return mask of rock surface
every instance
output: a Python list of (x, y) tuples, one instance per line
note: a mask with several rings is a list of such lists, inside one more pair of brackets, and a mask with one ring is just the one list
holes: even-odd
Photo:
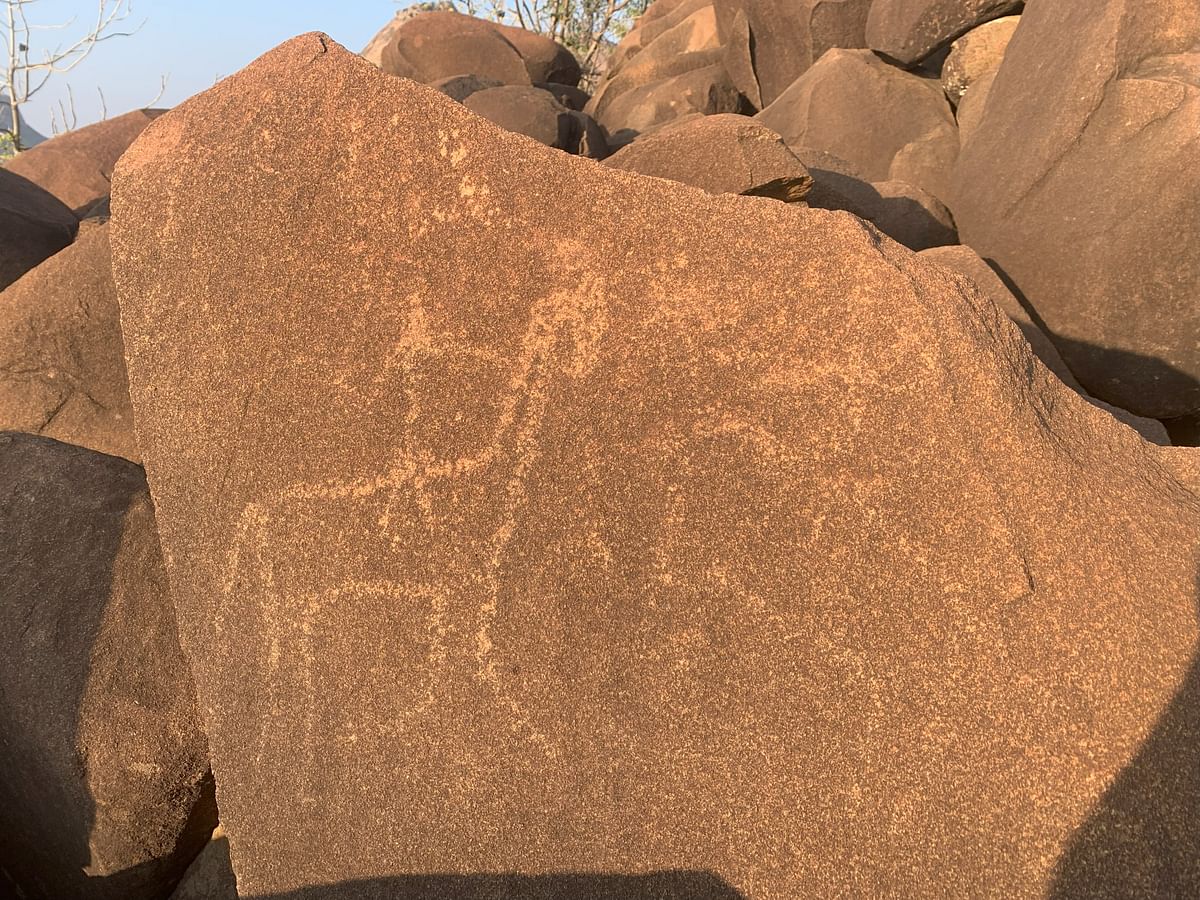
[(1078, 382), (1050, 340), (1004, 283), (997, 273), (969, 247), (959, 245), (937, 247), (923, 251), (922, 257), (962, 274), (999, 306), (1019, 328), (1031, 347), (1035, 356), (1066, 385), (1094, 404), (1110, 412), (1118, 419), (1131, 427), (1148, 440), (1164, 446), (1171, 443), (1167, 430), (1160, 421), (1138, 416), (1091, 397)]
[(532, 86), (518, 85), (506, 85), (472, 92), (462, 101), (467, 108), (509, 131), (525, 135), (551, 147), (575, 154), (598, 159), (607, 156), (607, 146), (603, 133), (588, 114), (569, 109), (562, 104), (549, 92)]
[(965, 146), (970, 139), (982, 118), (990, 91), (998, 70), (992, 70), (977, 77), (961, 97), (956, 110), (956, 120), (959, 132), (960, 146)]
[[(553, 881), (553, 873), (689, 873), (758, 900), (857, 893), (1046, 895), (1057, 879), (1083, 879), (1083, 895), (1137, 876), (1144, 853), (1188, 895), (1199, 887), (1192, 797), (1175, 783), (1196, 769), (1196, 571), (1200, 525), (1200, 469), (1185, 451), (1151, 446), (1038, 367), (1015, 325), (961, 279), (885, 240), (848, 215), (687, 188), (578, 160), (492, 127), (434, 90), (389, 77), (318, 35), (292, 40), (154, 124), (120, 163), (113, 192), (114, 257), (139, 435), (152, 480), (181, 628), (207, 715), (224, 827), (243, 894), (317, 890), (331, 898), (405, 892), (431, 874), (516, 872)], [(196, 316), (196, 305), (216, 295), (225, 315)], [(204, 201), (208, 217), (171, 215)], [(478, 252), (482, 241), (504, 248), (504, 259)]]
[[(991, 20), (1020, 11), (1024, 0), (873, 0), (866, 26), (866, 46), (904, 65), (915, 64), (961, 35)], [(1081, 11), (1088, 7), (1080, 6)]]
[(790, 147), (821, 149), (849, 161), (868, 181), (902, 180), (926, 191), (946, 203), (959, 143), (954, 116), (938, 82), (895, 68), (867, 50), (831, 50), (755, 118), (779, 134)]
[(1200, 244), (1195, 238), (1200, 217), (1200, 180), (1196, 139), (1200, 127), (1200, 5), (1182, 0), (1150, 0), (1134, 5), (1118, 0), (1084, 4), (1045, 2), (1029, 5), (993, 82), (982, 117), (966, 143), (956, 173), (954, 210), (964, 241), (1000, 267), (1038, 313), (1072, 371), (1093, 395), (1143, 415), (1164, 419), (1200, 411)]
[(972, 30), (953, 42), (948, 56), (941, 70), (941, 79), (944, 91), (951, 102), (957, 105), (968, 88), (980, 77), (999, 68), (1005, 51), (1020, 20), (1020, 16), (1006, 16), (987, 23)]
[(118, 306), (111, 273), (108, 225), (99, 225), (0, 294), (0, 430), (28, 431), (140, 463), (127, 384)]
[(0, 433), (0, 644), (0, 885), (6, 875), (27, 900), (149, 900), (168, 896), (216, 823), (205, 737), (199, 725), (192, 680), (180, 647), (143, 470), (126, 461), (28, 434)]
[(5, 169), (0, 167), (0, 291), (73, 241), (79, 228), (79, 220), (75, 214), (53, 196), (30, 181)]
[(5, 165), (8, 170), (32, 181), (55, 196), (67, 206), (82, 214), (93, 204), (110, 193), (113, 168), (121, 155), (146, 126), (165, 111), (158, 109), (137, 110), (54, 137), (18, 155)]
[(704, 117), (698, 116), (673, 123), (623, 148), (605, 161), (607, 166), (688, 184), (714, 194), (729, 193), (772, 197), (787, 202), (803, 201), (812, 185), (812, 179), (804, 165), (784, 144), (774, 132), (746, 117), (728, 114)]
[(192, 863), (172, 895), (169, 900), (238, 900), (238, 892), (229, 852), (229, 843), (222, 827), (218, 825), (209, 842)]
[(714, 0), (719, 33), (726, 50), (725, 64), (736, 86), (758, 110), (768, 106), (828, 50), (835, 48), (865, 48), (865, 25), (872, 0)]
[(536, 81), (576, 85), (580, 78), (580, 66), (568, 49), (544, 36), (451, 11), (432, 11), (419, 14), (402, 22), (382, 48), (381, 67), (390, 74), (428, 83), (460, 75), (474, 75), (508, 84), (527, 85)]
[(390, 43), (404, 23), (420, 14), (433, 11), (455, 11), (453, 3), (448, 0), (428, 0), (428, 2), (418, 2), (410, 4), (397, 11), (389, 22), (377, 33), (362, 51), (361, 55), (374, 65), (382, 67), (383, 49)]

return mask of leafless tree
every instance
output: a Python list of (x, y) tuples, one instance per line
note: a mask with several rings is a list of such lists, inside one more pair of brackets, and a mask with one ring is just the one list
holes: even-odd
[[(0, 37), (3, 41), (4, 64), (0, 76), (0, 91), (3, 103), (8, 106), (10, 117), (8, 136), (16, 151), (23, 149), (20, 111), (48, 82), (55, 75), (69, 72), (90, 55), (98, 44), (112, 38), (131, 36), (140, 26), (124, 31), (124, 24), (132, 13), (132, 0), (96, 0), (96, 17), (88, 21), (86, 33), (75, 39), (68, 39), (50, 48), (35, 50), (33, 40), (39, 31), (57, 31), (69, 33), (76, 23), (75, 17), (66, 22), (48, 25), (36, 24), (29, 21), (27, 9), (40, 0), (0, 0)], [(70, 107), (60, 104), (60, 111), (65, 124), (74, 118), (73, 97), (69, 95)]]

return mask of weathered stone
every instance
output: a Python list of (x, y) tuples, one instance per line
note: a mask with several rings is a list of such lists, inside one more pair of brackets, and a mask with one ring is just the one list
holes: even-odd
[(729, 115), (697, 116), (675, 122), (623, 148), (605, 161), (608, 166), (688, 184), (714, 194), (730, 193), (772, 197), (787, 202), (803, 201), (812, 184), (812, 179), (804, 165), (773, 132), (745, 116)]
[(913, 250), (917, 250), (957, 243), (957, 235), (952, 217), (948, 209), (930, 194), (905, 182), (891, 181), (871, 183), (832, 171), (813, 168), (814, 186), (808, 197), (808, 204), (814, 208), (848, 211), (871, 223), (886, 235)]
[(390, 74), (430, 83), (459, 75), (472, 75), (495, 80), (507, 85), (527, 85), (535, 81), (577, 84), (580, 77), (579, 65), (570, 51), (545, 36), (450, 11), (434, 11), (422, 13), (402, 22), (381, 50), (381, 67)]
[(229, 844), (222, 827), (218, 825), (209, 842), (189, 867), (176, 889), (171, 895), (170, 900), (238, 900), (237, 888), (229, 853)]
[(399, 9), (389, 21), (372, 39), (360, 54), (374, 65), (382, 67), (382, 57), (384, 48), (395, 36), (403, 24), (416, 16), (426, 12), (437, 11), (455, 11), (453, 3), (448, 0), (427, 0), (427, 2), (416, 2)]
[(756, 118), (780, 135), (789, 146), (819, 148), (849, 161), (869, 181), (903, 180), (946, 202), (959, 144), (954, 116), (938, 82), (897, 69), (867, 50), (830, 50)]
[(0, 293), (0, 429), (35, 433), (140, 463), (128, 391), (116, 293), (111, 276), (108, 226), (102, 225), (81, 236), (79, 240)]
[(684, 2), (671, 14), (659, 20), (664, 27), (635, 55), (627, 53), (600, 84), (585, 109), (605, 130), (614, 146), (625, 144), (638, 135), (670, 121), (694, 114), (708, 115), (742, 111), (745, 102), (730, 80), (722, 61), (724, 54), (717, 35), (715, 18), (711, 4), (694, 5)]
[(1096, 396), (1143, 415), (1166, 418), (1200, 411), (1200, 243), (1195, 238), (1200, 217), (1200, 170), (1196, 140), (1200, 128), (1200, 6), (1188, 0), (1149, 0), (1136, 4), (1115, 0), (1086, 4), (1044, 2), (1028, 5), (988, 94), (986, 110), (962, 150), (952, 204), (964, 241), (1004, 272), (1049, 329), (1052, 339), (1081, 383)]
[(1021, 330), (1036, 357), (1065, 384), (1093, 404), (1110, 412), (1119, 420), (1130, 426), (1148, 440), (1161, 445), (1171, 444), (1165, 427), (1158, 420), (1141, 417), (1091, 397), (1077, 381), (1050, 340), (995, 271), (969, 247), (959, 245), (938, 247), (922, 251), (922, 257), (958, 272), (974, 284), (983, 294), (996, 303)]
[[(622, 38), (613, 53), (609, 72), (614, 72), (630, 58), (640, 52), (662, 34), (690, 18), (694, 23), (712, 22), (712, 38), (716, 39), (716, 20), (712, 13), (703, 11), (712, 9), (712, 0), (654, 0), (647, 8), (646, 12), (635, 20), (633, 28)], [(692, 18), (696, 12), (702, 12), (698, 18)], [(688, 30), (694, 30), (692, 25)]]
[(587, 114), (566, 108), (547, 91), (532, 86), (510, 85), (473, 92), (463, 101), (467, 108), (511, 132), (523, 134), (549, 146), (574, 154), (603, 159), (607, 154), (607, 146), (602, 132)]
[(53, 196), (30, 181), (0, 167), (0, 291), (73, 241), (79, 226), (79, 220), (75, 214)]
[(962, 96), (956, 110), (956, 120), (959, 132), (960, 146), (965, 146), (981, 120), (991, 87), (998, 70), (993, 70), (977, 77)]
[(19, 154), (5, 165), (8, 170), (35, 183), (80, 214), (110, 192), (112, 170), (120, 156), (147, 125), (165, 110), (145, 109), (130, 112), (110, 120), (102, 121), (49, 139)]
[(558, 102), (572, 110), (583, 111), (590, 100), (590, 96), (586, 91), (574, 86), (544, 82), (540, 82), (533, 85), (552, 94)]
[(502, 86), (501, 82), (495, 79), (485, 78), (474, 75), (459, 75), (430, 82), (430, 86), (440, 91), (458, 102), (463, 102), (472, 94), (483, 90)]
[(713, 0), (722, 44), (727, 48), (726, 65), (737, 87), (758, 110), (773, 102), (827, 51), (836, 48), (865, 48), (865, 27), (872, 0)]
[(190, 674), (179, 643), (143, 470), (126, 461), (33, 435), (0, 432), (0, 704), (0, 874), (28, 900), (138, 900), (167, 897), (216, 824), (212, 782)]
[[(233, 865), (245, 895), (321, 889), (323, 898), (402, 895), (432, 872), (469, 881), (467, 873), (710, 872), (751, 900), (861, 893), (1046, 895), (1057, 872), (1078, 868), (1073, 834), (1097, 833), (1101, 851), (1084, 871), (1098, 891), (1148, 855), (1190, 895), (1200, 874), (1186, 837), (1195, 823), (1191, 795), (1170, 790), (1103, 829), (1113, 779), (1149, 791), (1186, 771), (1200, 728), (1171, 698), (1195, 689), (1197, 543), (1200, 471), (1178, 448), (1152, 447), (1036, 366), (1021, 332), (977, 292), (844, 214), (686, 188), (579, 160), (495, 128), (435, 91), (384, 75), (316, 35), (293, 40), (153, 125), (121, 162), (114, 185), (114, 255), (139, 433), (162, 523), (173, 594), (207, 718)], [(222, 316), (196, 316), (196, 305), (219, 296)], [(1148, 739), (1170, 752), (1138, 757)]]
[(968, 87), (980, 77), (998, 68), (1002, 62), (1005, 50), (1020, 20), (1020, 16), (1006, 16), (987, 23), (969, 31), (951, 45), (950, 52), (941, 70), (941, 79), (944, 91), (951, 102), (957, 106)]
[(866, 26), (866, 46), (904, 65), (915, 64), (960, 36), (988, 21), (1020, 11), (1024, 0), (873, 0)]

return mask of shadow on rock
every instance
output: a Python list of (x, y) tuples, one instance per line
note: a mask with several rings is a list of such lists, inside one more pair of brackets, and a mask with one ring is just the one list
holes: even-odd
[(642, 875), (591, 874), (515, 875), (420, 875), (351, 881), (320, 887), (310, 887), (282, 894), (256, 895), (256, 900), (584, 900), (742, 900), (743, 895), (714, 874), (694, 871), (666, 871)]
[[(1049, 896), (1054, 900), (1096, 900), (1102, 898), (1200, 897), (1200, 655), (1196, 655), (1176, 696), (1165, 710), (1141, 749), (1115, 780), (1072, 839), (1056, 867), (1054, 884)], [(1200, 602), (1200, 577), (1196, 593)]]

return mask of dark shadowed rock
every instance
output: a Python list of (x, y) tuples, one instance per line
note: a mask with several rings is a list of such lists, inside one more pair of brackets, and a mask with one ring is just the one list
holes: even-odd
[(5, 874), (27, 900), (156, 900), (169, 894), (216, 824), (211, 777), (188, 666), (180, 650), (150, 499), (141, 468), (123, 460), (36, 436), (0, 432), (0, 642), (0, 883)]
[(585, 91), (575, 86), (545, 82), (537, 82), (534, 86), (551, 93), (559, 103), (572, 110), (583, 111), (590, 99), (590, 95)]
[(714, 0), (719, 32), (727, 53), (725, 62), (735, 85), (758, 110), (770, 104), (831, 48), (865, 48), (865, 25), (872, 0)]
[(607, 166), (676, 181), (714, 193), (752, 194), (792, 202), (803, 201), (812, 184), (812, 179), (802, 162), (783, 143), (778, 136), (765, 127), (743, 116), (729, 115), (697, 116), (671, 124), (621, 149), (605, 161)]
[(6, 165), (8, 170), (32, 181), (81, 214), (90, 206), (110, 193), (112, 170), (120, 156), (148, 124), (164, 111), (155, 109), (137, 110), (54, 137), (18, 155)]
[(866, 26), (867, 46), (904, 65), (915, 64), (961, 35), (984, 23), (1020, 10), (1024, 0), (873, 0)]
[(430, 86), (440, 91), (458, 102), (462, 102), (472, 94), (486, 89), (499, 87), (503, 84), (496, 79), (484, 78), (474, 75), (458, 75), (429, 83)]
[(523, 134), (549, 146), (574, 154), (603, 159), (607, 154), (607, 146), (601, 129), (586, 114), (569, 109), (561, 104), (548, 92), (532, 86), (510, 85), (473, 92), (463, 102), (469, 109), (509, 131)]
[(1041, 318), (1077, 378), (1095, 396), (1142, 414), (1166, 419), (1200, 410), (1200, 245), (1195, 239), (1200, 218), (1200, 168), (1197, 164), (1200, 117), (1200, 6), (1190, 0), (1149, 0), (1137, 4), (1104, 0), (1088, 4), (1042, 2), (1028, 5), (992, 84), (982, 116), (965, 145), (957, 170), (953, 208), (965, 241), (999, 266)]
[(73, 212), (53, 196), (30, 181), (0, 167), (0, 291), (73, 241), (79, 226), (79, 220)]
[(846, 159), (869, 181), (903, 180), (946, 202), (959, 143), (954, 116), (938, 82), (897, 69), (867, 50), (830, 50), (756, 118), (780, 135), (789, 146), (816, 148)]
[(36, 433), (140, 463), (127, 385), (117, 299), (111, 276), (108, 226), (101, 225), (81, 236), (79, 240), (0, 293), (0, 429)]
[(218, 825), (209, 842), (194, 860), (171, 896), (169, 900), (238, 900), (237, 888), (229, 853), (229, 843), (222, 827)]
[[(776, 900), (858, 893), (922, 897), (980, 886), (999, 896), (1045, 895), (1057, 861), (1187, 682), (1197, 637), (1195, 582), (1200, 499), (1178, 480), (1200, 474), (1184, 454), (1149, 445), (1036, 365), (1021, 333), (989, 300), (845, 214), (696, 190), (578, 160), (492, 126), (433, 90), (386, 76), (315, 34), (293, 40), (153, 125), (123, 160), (114, 183), (114, 254), (135, 408), (163, 528), (173, 594), (209, 723), (223, 819), (242, 894), (357, 897), (474, 882), (501, 896), (591, 897), (587, 884), (669, 870), (707, 877), (707, 895)], [(1168, 796), (1154, 818), (1109, 838), (1141, 841), (1160, 869), (1193, 874), (1191, 807)], [(1200, 729), (1166, 722), (1164, 772), (1192, 772)], [(1115, 851), (1088, 870), (1100, 885), (1118, 876), (1128, 855)], [(221, 298), (223, 316), (194, 314), (211, 297)]]
[(456, 75), (474, 75), (508, 84), (527, 85), (535, 81), (577, 84), (580, 77), (579, 65), (570, 51), (545, 36), (449, 11), (432, 11), (419, 14), (402, 22), (381, 50), (381, 66), (387, 73), (431, 84)]
[(1035, 356), (1065, 384), (1093, 404), (1110, 412), (1119, 420), (1130, 426), (1148, 440), (1161, 445), (1171, 444), (1165, 427), (1158, 420), (1141, 417), (1091, 397), (1076, 380), (1052, 342), (1007, 287), (997, 273), (969, 247), (959, 245), (938, 247), (922, 251), (922, 257), (951, 269), (963, 275), (999, 306), (1019, 328), (1029, 343)]
[(1002, 62), (1005, 50), (1020, 20), (1020, 16), (1006, 16), (977, 27), (953, 42), (948, 56), (941, 70), (941, 79), (944, 91), (951, 102), (957, 105), (968, 88), (980, 77), (998, 68)]
[[(824, 160), (817, 158), (809, 163), (814, 185), (807, 199), (810, 207), (831, 210), (844, 210), (870, 222), (887, 236), (916, 251), (958, 242), (952, 215), (935, 197), (907, 183), (895, 181), (871, 183), (844, 173), (839, 167), (823, 168)], [(815, 154), (802, 148), (797, 155), (808, 161)]]

